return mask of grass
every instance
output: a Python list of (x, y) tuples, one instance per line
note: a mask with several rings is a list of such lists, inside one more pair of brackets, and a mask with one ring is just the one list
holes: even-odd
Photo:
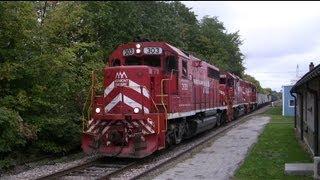
[(304, 179), (312, 179), (312, 176), (290, 176), (284, 174), (284, 169), (285, 163), (308, 163), (312, 162), (310, 155), (299, 145), (294, 133), (293, 117), (285, 117), (281, 116), (281, 107), (273, 107), (263, 114), (271, 117), (270, 123), (266, 125), (265, 129), (259, 138), (258, 142), (256, 143), (243, 164), (238, 170), (235, 175), (235, 179)]

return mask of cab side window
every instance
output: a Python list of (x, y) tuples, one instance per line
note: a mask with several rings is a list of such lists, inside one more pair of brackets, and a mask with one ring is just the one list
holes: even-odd
[(188, 77), (188, 72), (187, 61), (186, 60), (182, 60), (182, 76), (186, 78)]
[(177, 61), (175, 57), (176, 56), (169, 56), (166, 58), (165, 65), (165, 71), (170, 73), (173, 71), (171, 70), (175, 70), (179, 69), (177, 67)]
[(219, 80), (220, 78), (220, 72), (219, 71), (209, 67), (208, 66), (207, 71), (208, 77), (210, 78)]
[(114, 59), (112, 65), (113, 66), (120, 66), (120, 60), (118, 59)]
[(231, 87), (235, 86), (234, 85), (234, 80), (232, 79), (228, 79), (227, 81), (227, 85)]

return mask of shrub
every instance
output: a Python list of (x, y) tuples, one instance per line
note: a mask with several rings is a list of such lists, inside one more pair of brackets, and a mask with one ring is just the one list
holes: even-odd
[(37, 125), (39, 129), (38, 128), (39, 131), (38, 135), (39, 139), (37, 140), (36, 144), (44, 153), (64, 154), (70, 151), (79, 147), (80, 143), (81, 131), (80, 132), (81, 127), (75, 123), (69, 118), (57, 117), (59, 118), (49, 118), (41, 117), (44, 118), (40, 121), (37, 121), (38, 123), (41, 122), (41, 123)]
[(12, 110), (2, 107), (0, 107), (0, 170), (3, 169), (7, 169), (15, 164), (14, 160), (12, 157), (13, 153), (16, 152), (23, 150), (23, 149), (26, 145), (28, 141), (28, 140), (32, 140), (37, 138), (35, 128), (34, 126), (24, 123), (22, 119), (19, 115), (19, 114)]
[(24, 146), (27, 142), (25, 137), (24, 136), (23, 132), (21, 132), (21, 129), (22, 121), (19, 115), (15, 112), (10, 110), (3, 107), (0, 107), (0, 154), (3, 154), (11, 151), (14, 149)]

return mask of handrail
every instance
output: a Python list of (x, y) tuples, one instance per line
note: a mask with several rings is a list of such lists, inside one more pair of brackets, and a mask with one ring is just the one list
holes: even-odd
[(158, 123), (158, 127), (157, 125), (158, 129), (157, 133), (159, 134), (160, 130), (160, 119), (159, 110), (151, 95), (149, 90), (148, 90), (146, 86), (142, 85), (140, 86), (144, 88), (148, 91), (149, 95), (149, 96), (153, 104), (157, 111), (158, 116), (156, 117), (158, 117), (157, 121)]
[[(166, 115), (167, 114), (167, 110), (164, 103), (164, 91), (163, 93), (164, 83), (166, 81), (171, 81), (173, 76), (173, 71), (175, 70), (172, 70), (170, 74), (170, 78), (164, 79), (161, 80), (161, 87), (160, 92), (161, 96), (160, 94), (161, 98), (161, 103), (163, 106), (165, 110)], [(170, 91), (170, 88), (169, 89)]]
[[(165, 111), (165, 117), (167, 121), (168, 117), (166, 116), (168, 116), (167, 109), (164, 102), (164, 91), (163, 93), (164, 86), (164, 82), (167, 81), (171, 81), (173, 77), (173, 72), (177, 70), (172, 69), (170, 74), (170, 78), (164, 79), (161, 80), (161, 87), (160, 91), (161, 95), (160, 94), (161, 98), (161, 103)], [(166, 95), (170, 94), (170, 85), (169, 83), (168, 94)], [(166, 131), (167, 129), (167, 122), (166, 120), (165, 127), (166, 125)], [(170, 102), (172, 101), (168, 100), (170, 104)], [(168, 97), (170, 98), (169, 95)]]
[[(88, 95), (86, 99), (85, 103), (82, 110), (82, 117), (83, 121), (82, 128), (84, 133), (86, 126), (87, 122), (91, 117), (91, 113), (94, 99), (96, 91), (96, 80), (97, 82), (95, 71), (97, 71), (98, 70), (93, 70), (91, 73), (91, 84)], [(87, 104), (89, 100), (89, 96), (90, 98), (90, 104), (88, 108), (87, 115), (87, 119), (85, 118), (85, 114), (84, 114), (86, 107)]]

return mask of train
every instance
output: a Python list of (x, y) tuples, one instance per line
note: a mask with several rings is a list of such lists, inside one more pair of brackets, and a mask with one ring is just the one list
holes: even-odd
[(238, 117), (255, 110), (267, 100), (258, 94), (255, 85), (242, 79), (234, 74), (223, 70), (184, 51), (165, 42), (143, 41), (137, 40), (124, 44), (118, 45), (108, 58), (108, 63), (103, 70), (103, 93), (97, 93), (93, 85), (91, 89), (90, 106), (88, 116), (84, 122), (82, 141), (82, 150), (87, 154), (97, 153), (107, 156), (134, 158), (143, 158), (168, 147), (178, 144), (182, 141), (203, 132), (234, 120)]

